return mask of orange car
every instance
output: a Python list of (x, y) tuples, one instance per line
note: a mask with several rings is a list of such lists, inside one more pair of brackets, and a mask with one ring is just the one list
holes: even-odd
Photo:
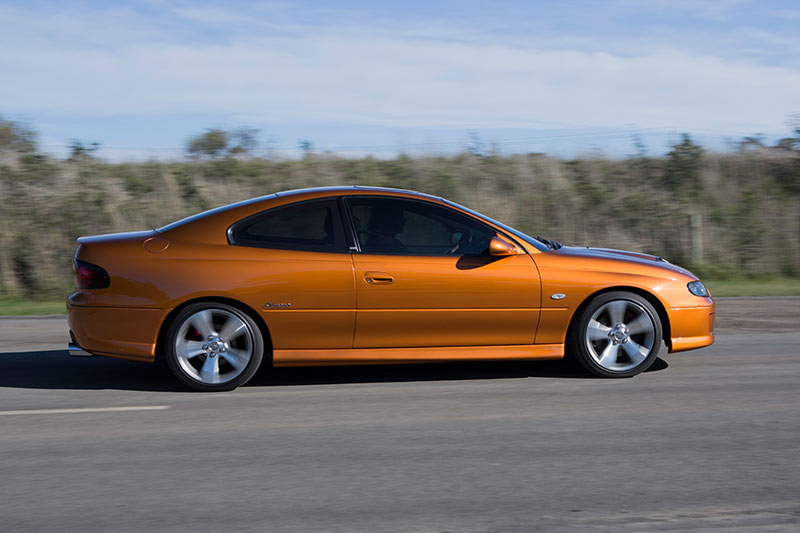
[(204, 391), (230, 390), (248, 381), (263, 363), (278, 366), (329, 365), (465, 360), (562, 359), (567, 345), (581, 364), (599, 377), (628, 377), (642, 372), (654, 362), (663, 340), (671, 353), (706, 346), (713, 343), (714, 302), (703, 284), (689, 272), (653, 255), (592, 248), (570, 247), (526, 234), (444, 199), (409, 191), (355, 186), (309, 189), (278, 193), (214, 209), (154, 230), (79, 238), (74, 263), (77, 290), (67, 300), (73, 355), (100, 355), (144, 361), (165, 357), (176, 377), (191, 388)]

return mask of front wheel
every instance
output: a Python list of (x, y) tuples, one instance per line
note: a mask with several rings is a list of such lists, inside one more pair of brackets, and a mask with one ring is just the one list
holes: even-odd
[(593, 299), (581, 314), (572, 333), (572, 344), (574, 353), (579, 363), (593, 374), (604, 377), (630, 377), (645, 371), (655, 360), (661, 346), (662, 328), (658, 313), (648, 301), (637, 294), (619, 291), (602, 294)]
[(176, 316), (166, 333), (165, 342), (166, 357), (171, 370), (179, 380), (194, 390), (209, 392), (231, 390), (247, 382), (257, 371), (261, 363), (264, 349), (263, 338), (260, 330), (252, 318), (237, 308), (221, 303), (209, 302), (189, 305)]

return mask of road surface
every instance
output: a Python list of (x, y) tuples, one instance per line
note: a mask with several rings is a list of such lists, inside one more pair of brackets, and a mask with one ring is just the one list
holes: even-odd
[(684, 354), (664, 355), (649, 372), (629, 380), (592, 379), (565, 363), (466, 364), (297, 369), (283, 369), (257, 376), (251, 384), (229, 394), (186, 393), (162, 366), (99, 358), (78, 359), (65, 356), (64, 319), (0, 319), (0, 528), (4, 530), (172, 530), (506, 532), (551, 531), (797, 531), (800, 523), (800, 329), (720, 328), (715, 346)]

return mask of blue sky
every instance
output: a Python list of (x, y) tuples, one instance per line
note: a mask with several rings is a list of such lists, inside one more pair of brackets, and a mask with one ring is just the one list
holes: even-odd
[(179, 1), (103, 2), (0, 2), (0, 115), (30, 123), (40, 134), (42, 148), (59, 156), (70, 138), (103, 143), (102, 156), (112, 159), (181, 158), (188, 137), (210, 127), (259, 129), (262, 150), (292, 157), (300, 139), (345, 155), (393, 156), (399, 152), (432, 154), (458, 152), (470, 143), (468, 131), (476, 131), (484, 143), (505, 152), (546, 152), (567, 157), (600, 151), (616, 156), (633, 152), (632, 136), (641, 135), (652, 154), (662, 153), (685, 131), (713, 149), (724, 149), (727, 141), (759, 133), (769, 140), (788, 135), (787, 117), (800, 111), (800, 4), (793, 2), (746, 1), (630, 0), (562, 2), (366, 2), (183, 2)]

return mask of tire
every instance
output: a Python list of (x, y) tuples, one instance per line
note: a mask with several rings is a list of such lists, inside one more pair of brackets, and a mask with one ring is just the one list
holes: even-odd
[(190, 305), (178, 313), (168, 328), (165, 338), (165, 353), (168, 364), (174, 375), (183, 383), (194, 390), (206, 392), (227, 391), (235, 389), (250, 380), (259, 368), (263, 357), (264, 347), (263, 336), (258, 326), (251, 317), (236, 307), (216, 302), (202, 302)]
[(571, 338), (574, 356), (583, 367), (596, 376), (615, 378), (631, 377), (648, 369), (656, 359), (661, 348), (662, 334), (662, 325), (655, 308), (644, 298), (634, 293), (619, 291), (602, 294), (591, 300), (579, 317), (573, 329)]

